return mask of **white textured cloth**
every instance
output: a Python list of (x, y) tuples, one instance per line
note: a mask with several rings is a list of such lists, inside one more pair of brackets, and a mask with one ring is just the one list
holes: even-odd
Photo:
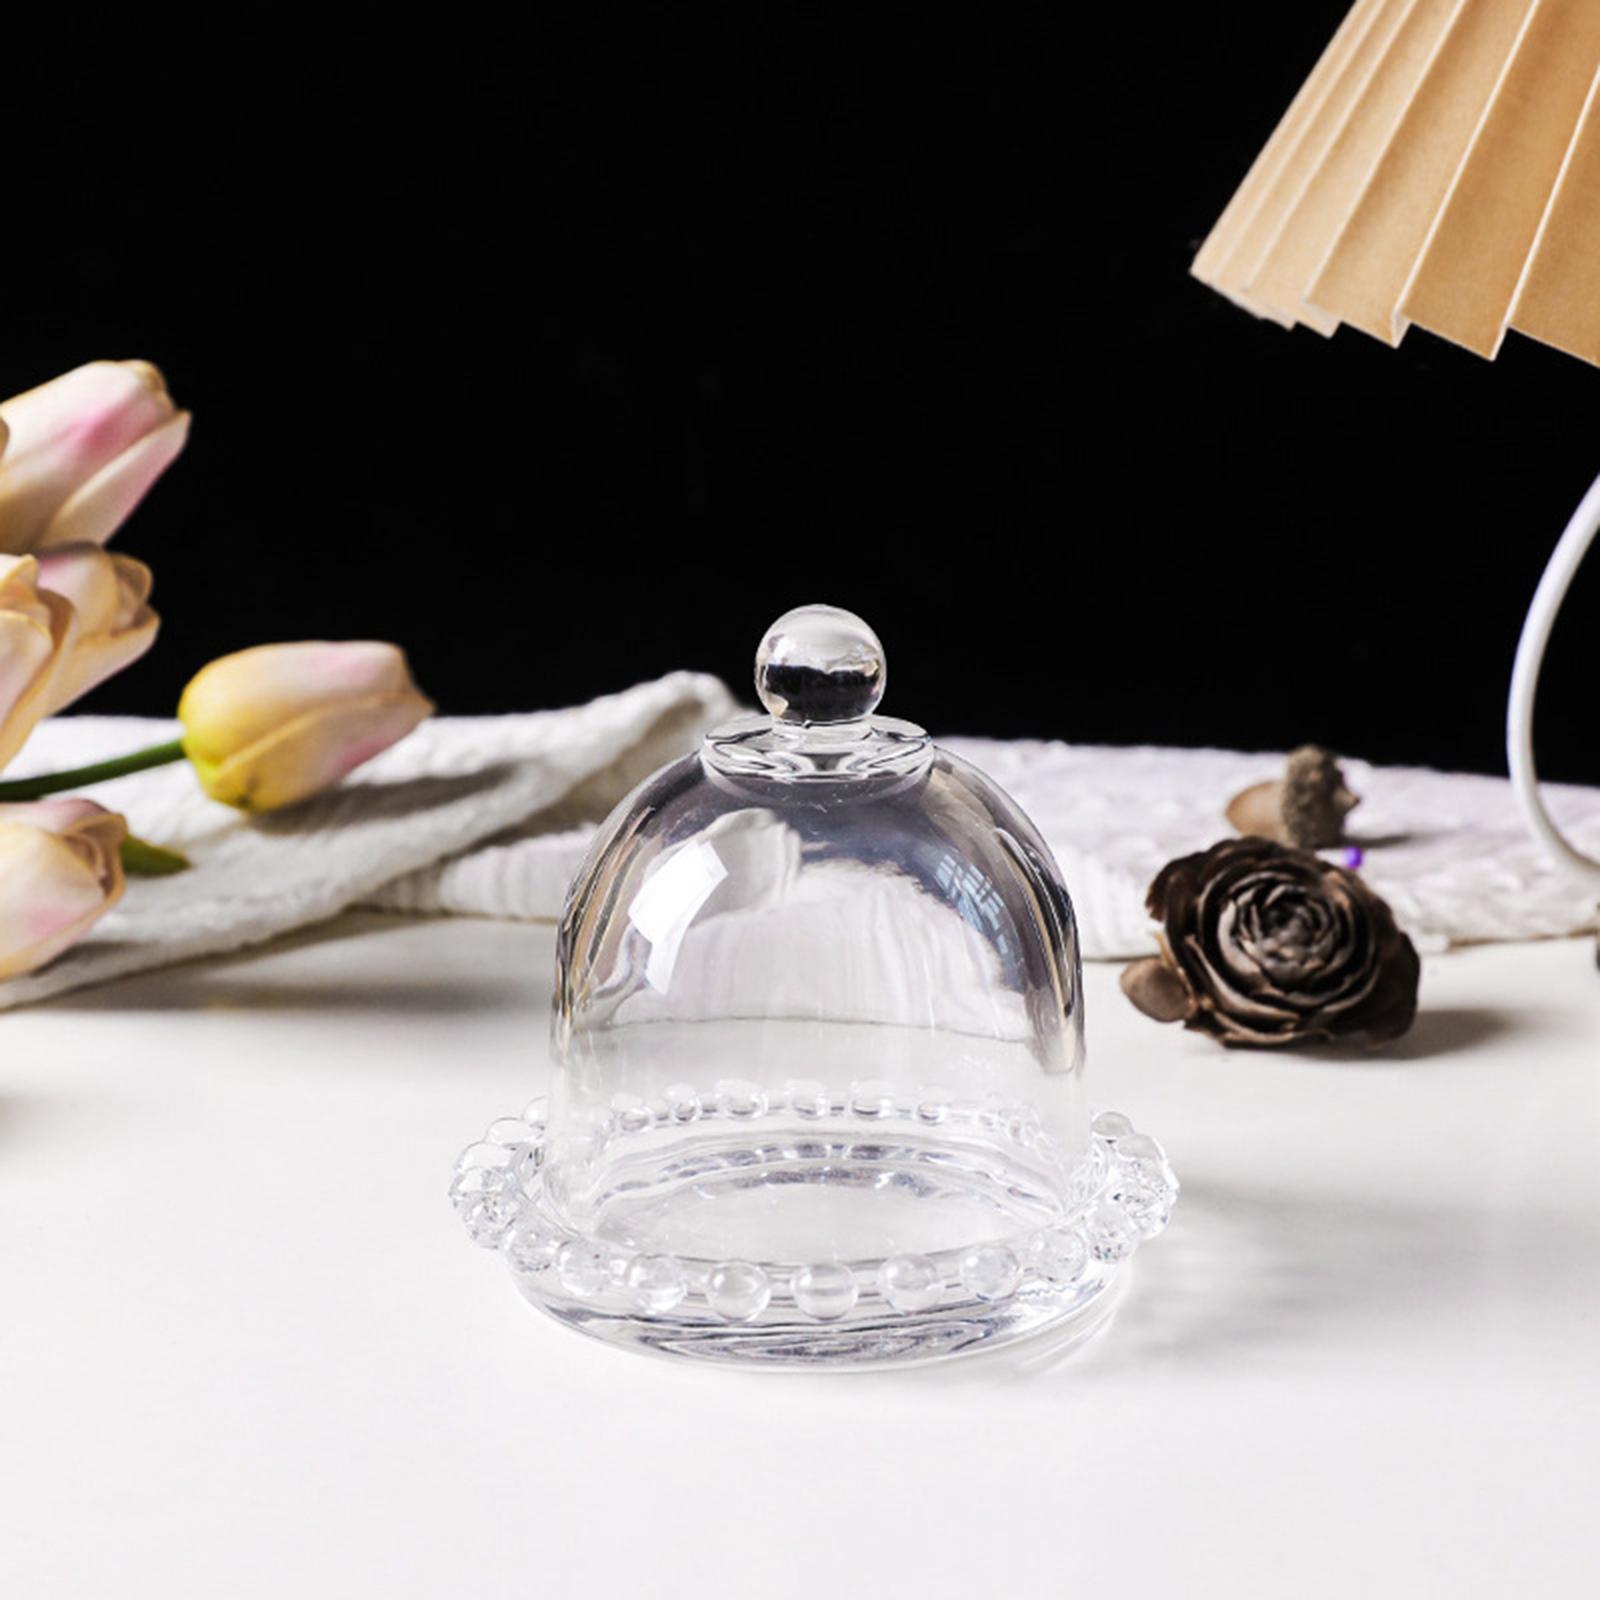
[[(1204, 749), (1080, 746), (1054, 742), (949, 738), (940, 743), (986, 771), (1020, 804), (1048, 839), (1073, 898), (1085, 959), (1119, 959), (1151, 953), (1157, 948), (1143, 902), (1147, 885), (1166, 861), (1232, 835), (1223, 808), (1240, 789), (1283, 772), (1284, 757)], [(1364, 799), (1349, 821), (1350, 836), (1366, 852), (1362, 872), (1422, 949), (1438, 950), (1454, 944), (1570, 936), (1596, 926), (1595, 896), (1552, 864), (1528, 835), (1506, 779), (1344, 761), (1347, 780)], [(391, 885), (374, 902), (401, 909), (464, 912), (533, 919), (553, 918), (592, 833), (592, 824), (479, 850)], [(1600, 858), (1600, 790), (1551, 784), (1546, 791), (1551, 809), (1576, 844)]]
[[(427, 867), (446, 882), (437, 865), (489, 839), (526, 829), (553, 834), (555, 851), (567, 862), (564, 837), (575, 819), (601, 816), (645, 773), (695, 744), (704, 728), (730, 714), (734, 702), (716, 679), (683, 672), (574, 709), (494, 718), (435, 719), (330, 792), (288, 812), (250, 819), (205, 798), (186, 762), (123, 778), (93, 788), (92, 797), (126, 814), (134, 833), (188, 853), (193, 867), (177, 876), (133, 880), (124, 899), (82, 943), (42, 971), (0, 984), (0, 1009), (175, 961), (238, 949), (326, 919), (393, 884), (391, 904), (422, 903), (430, 895), (413, 875)], [(175, 725), (147, 718), (57, 718), (38, 729), (6, 777), (60, 769), (173, 738)], [(534, 863), (543, 845), (526, 858), (509, 849), (491, 857), (500, 894), (517, 884), (543, 915), (559, 904), (559, 886)]]
[[(733, 699), (713, 678), (683, 673), (569, 710), (490, 718), (435, 719), (328, 795), (285, 814), (249, 820), (206, 800), (185, 764), (101, 784), (92, 795), (127, 814), (134, 832), (189, 853), (194, 868), (172, 878), (135, 880), (124, 900), (82, 944), (42, 972), (0, 984), (0, 1009), (186, 958), (240, 948), (328, 918), (349, 905), (535, 919), (554, 918), (596, 823), (633, 784), (733, 710)], [(1076, 904), (1085, 957), (1114, 960), (1155, 949), (1143, 904), (1145, 887), (1164, 861), (1229, 835), (1222, 808), (1239, 788), (1282, 771), (1282, 757), (1207, 750), (1102, 747), (960, 738), (942, 742), (991, 774), (1030, 814), (1052, 846)], [(1364, 802), (1351, 819), (1352, 836), (1366, 847), (1364, 874), (1421, 946), (1570, 935), (1595, 926), (1594, 898), (1550, 864), (1526, 834), (1505, 780), (1345, 762), (1346, 775)], [(73, 717), (42, 725), (6, 777), (62, 768), (173, 737), (172, 724), (148, 719)], [(1551, 787), (1550, 807), (1579, 847), (1600, 856), (1600, 790)]]
[[(1198, 749), (1074, 746), (1051, 742), (950, 739), (946, 746), (983, 768), (1024, 807), (1050, 843), (1075, 901), (1086, 957), (1107, 959), (1151, 953), (1156, 947), (1143, 906), (1146, 886), (1166, 861), (1233, 835), (1222, 813), (1231, 797), (1249, 784), (1283, 775), (1284, 756)], [(1507, 779), (1342, 761), (1347, 781), (1363, 801), (1346, 822), (1350, 838), (1364, 849), (1363, 878), (1390, 903), (1398, 920), (1421, 948), (1573, 935), (1596, 927), (1595, 895), (1550, 862), (1526, 831)], [(1549, 807), (1574, 844), (1600, 858), (1600, 789), (1548, 785)]]

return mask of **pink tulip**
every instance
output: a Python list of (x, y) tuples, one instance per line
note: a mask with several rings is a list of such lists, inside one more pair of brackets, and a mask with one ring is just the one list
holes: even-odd
[(144, 361), (94, 361), (0, 404), (0, 552), (20, 553), (73, 543), (105, 544), (184, 445), (190, 415), (176, 409), (158, 369)]
[(305, 642), (254, 647), (213, 661), (192, 679), (179, 702), (178, 715), (184, 727), (184, 748), (206, 792), (214, 799), (247, 810), (270, 810), (295, 803), (325, 789), (405, 736), (434, 710), (412, 681), (403, 653), (393, 644), (377, 642)]
[(0, 980), (40, 968), (72, 945), (121, 897), (125, 883), (119, 849), (127, 831), (123, 817), (85, 799), (58, 798), (22, 804), (0, 805)]
[(0, 555), (0, 769), (15, 755), (40, 719), (52, 708), (56, 682), (71, 652), (77, 629), (75, 610), (69, 600), (39, 587), (39, 568), (35, 557)]
[(140, 561), (87, 544), (53, 548), (38, 555), (39, 588), (70, 601), (75, 611), (75, 634), (48, 697), (48, 712), (59, 710), (144, 654), (153, 644), (160, 620), (147, 604), (152, 585), (151, 570)]

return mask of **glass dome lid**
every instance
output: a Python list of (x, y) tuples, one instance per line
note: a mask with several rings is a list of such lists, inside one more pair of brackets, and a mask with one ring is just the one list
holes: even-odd
[(875, 714), (885, 683), (884, 651), (870, 628), (852, 613), (817, 604), (786, 612), (765, 635), (755, 661), (762, 713), (734, 718), (636, 789), (602, 826), (570, 890), (558, 940), (551, 1090), (463, 1153), (451, 1195), (473, 1240), (500, 1250), (525, 1296), (564, 1323), (614, 1341), (707, 1358), (802, 1366), (925, 1359), (1051, 1327), (1093, 1325), (1121, 1262), (1165, 1225), (1178, 1187), (1159, 1146), (1114, 1113), (1092, 1118), (1085, 1095), (1080, 965), (1072, 907), (1046, 844), (1014, 803), (976, 768), (935, 746), (917, 726)]

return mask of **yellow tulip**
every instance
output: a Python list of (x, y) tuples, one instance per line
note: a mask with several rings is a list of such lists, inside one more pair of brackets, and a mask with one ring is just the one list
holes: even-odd
[(71, 646), (62, 662), (48, 700), (48, 712), (59, 710), (145, 653), (153, 644), (160, 620), (147, 604), (153, 577), (145, 563), (86, 544), (49, 549), (39, 556), (39, 588), (72, 602), (77, 625)]
[(52, 709), (55, 684), (76, 636), (75, 611), (70, 601), (39, 587), (39, 563), (31, 556), (0, 555), (0, 769), (13, 758), (40, 719)]
[(177, 712), (184, 728), (183, 747), (208, 795), (245, 810), (272, 810), (309, 798), (397, 742), (431, 714), (433, 706), (413, 684), (403, 653), (393, 644), (374, 642), (306, 642), (255, 647), (218, 659), (201, 670), (185, 689)]
[(144, 361), (94, 361), (0, 404), (0, 552), (23, 553), (63, 544), (106, 542), (185, 445), (190, 415), (175, 408), (159, 369)]
[(72, 945), (121, 897), (125, 884), (119, 849), (127, 831), (123, 817), (85, 799), (67, 798), (0, 806), (0, 980), (38, 969)]

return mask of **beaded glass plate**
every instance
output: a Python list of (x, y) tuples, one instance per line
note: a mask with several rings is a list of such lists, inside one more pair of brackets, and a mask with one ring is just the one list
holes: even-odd
[[(1034, 1195), (1038, 1215), (1017, 1214), (1014, 1231), (993, 1227), (967, 1244), (845, 1260), (772, 1262), (669, 1253), (652, 1237), (641, 1241), (572, 1232), (545, 1201), (543, 1182), (547, 1104), (541, 1096), (518, 1117), (500, 1119), (459, 1158), (450, 1193), (470, 1238), (485, 1248), (498, 1248), (520, 1290), (540, 1309), (591, 1334), (660, 1351), (788, 1364), (925, 1359), (1074, 1319), (1088, 1329), (1118, 1268), (1167, 1225), (1179, 1186), (1159, 1145), (1116, 1112), (1095, 1117), (1089, 1153), (1064, 1180), (1064, 1207)], [(901, 1104), (880, 1084), (855, 1085), (846, 1101), (830, 1101), (818, 1084), (790, 1085), (779, 1107), (807, 1120), (804, 1137), (757, 1126), (774, 1112), (751, 1083), (724, 1081), (703, 1096), (687, 1088), (653, 1106), (625, 1100), (614, 1108), (611, 1133), (622, 1141), (689, 1124), (736, 1126), (733, 1142), (678, 1163), (664, 1175), (692, 1187), (741, 1184), (758, 1165), (761, 1182), (900, 1189), (902, 1203), (920, 1208), (952, 1192), (963, 1204), (962, 1179), (917, 1134), (966, 1122), (995, 1139), (1035, 1146), (1043, 1136), (1025, 1107), (963, 1105), (934, 1094)]]

